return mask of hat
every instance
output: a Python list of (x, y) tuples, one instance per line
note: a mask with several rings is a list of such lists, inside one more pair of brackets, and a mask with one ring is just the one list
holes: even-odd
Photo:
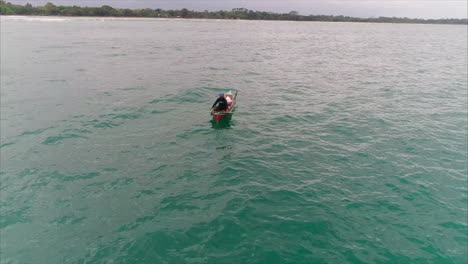
[(224, 97), (224, 93), (219, 93), (220, 98), (221, 97)]

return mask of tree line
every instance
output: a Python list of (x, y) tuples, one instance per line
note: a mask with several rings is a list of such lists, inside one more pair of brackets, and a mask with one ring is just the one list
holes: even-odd
[(193, 11), (185, 8), (178, 10), (172, 10), (152, 9), (148, 8), (142, 9), (117, 9), (107, 5), (99, 7), (61, 6), (57, 6), (50, 2), (43, 6), (39, 6), (35, 7), (30, 4), (22, 5), (18, 5), (7, 2), (3, 0), (0, 0), (0, 15), (26, 15), (49, 16), (91, 16), (114, 17), (141, 17), (164, 18), (193, 18), (216, 19), (234, 19), (257, 20), (280, 20), (303, 21), (353, 22), (395, 23), (446, 24), (468, 24), (468, 19), (422, 19), (389, 17), (367, 18), (360, 18), (345, 16), (317, 15), (301, 15), (296, 11), (292, 11), (288, 13), (277, 13), (249, 10), (245, 8), (235, 8), (230, 11), (218, 10), (220, 11)]

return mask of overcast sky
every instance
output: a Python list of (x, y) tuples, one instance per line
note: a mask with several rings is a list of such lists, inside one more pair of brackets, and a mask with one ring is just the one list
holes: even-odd
[(234, 8), (242, 7), (253, 10), (279, 12), (288, 12), (294, 10), (303, 15), (308, 15), (312, 14), (317, 15), (343, 15), (359, 17), (368, 17), (389, 16), (419, 18), (467, 18), (468, 0), (6, 0), (9, 2), (20, 4), (30, 3), (34, 5), (43, 5), (48, 2), (58, 5), (96, 6), (109, 5), (115, 8), (146, 8), (177, 9), (186, 8), (199, 11), (205, 10), (230, 10)]

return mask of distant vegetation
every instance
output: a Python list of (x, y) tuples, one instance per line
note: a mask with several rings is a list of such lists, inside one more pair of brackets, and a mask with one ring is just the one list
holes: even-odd
[(314, 15), (301, 15), (296, 11), (292, 11), (288, 13), (274, 13), (249, 10), (244, 8), (236, 8), (229, 11), (192, 11), (184, 8), (180, 10), (144, 9), (115, 9), (110, 6), (105, 5), (101, 7), (58, 6), (48, 2), (45, 6), (34, 7), (30, 4), (23, 5), (16, 5), (0, 0), (0, 15), (27, 15), (50, 16), (87, 16), (120, 17), (143, 17), (166, 18), (195, 18), (218, 19), (235, 19), (258, 20), (281, 20), (304, 21), (354, 22), (394, 23), (411, 23), (434, 24), (468, 24), (468, 19), (419, 19), (390, 17), (368, 18), (359, 18), (344, 16)]

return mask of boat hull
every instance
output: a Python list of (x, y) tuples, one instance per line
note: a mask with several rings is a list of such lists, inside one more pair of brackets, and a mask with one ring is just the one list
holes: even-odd
[(218, 122), (222, 120), (226, 119), (226, 120), (231, 118), (232, 117), (232, 113), (225, 113), (227, 114), (219, 113), (213, 113), (213, 117), (214, 121)]

